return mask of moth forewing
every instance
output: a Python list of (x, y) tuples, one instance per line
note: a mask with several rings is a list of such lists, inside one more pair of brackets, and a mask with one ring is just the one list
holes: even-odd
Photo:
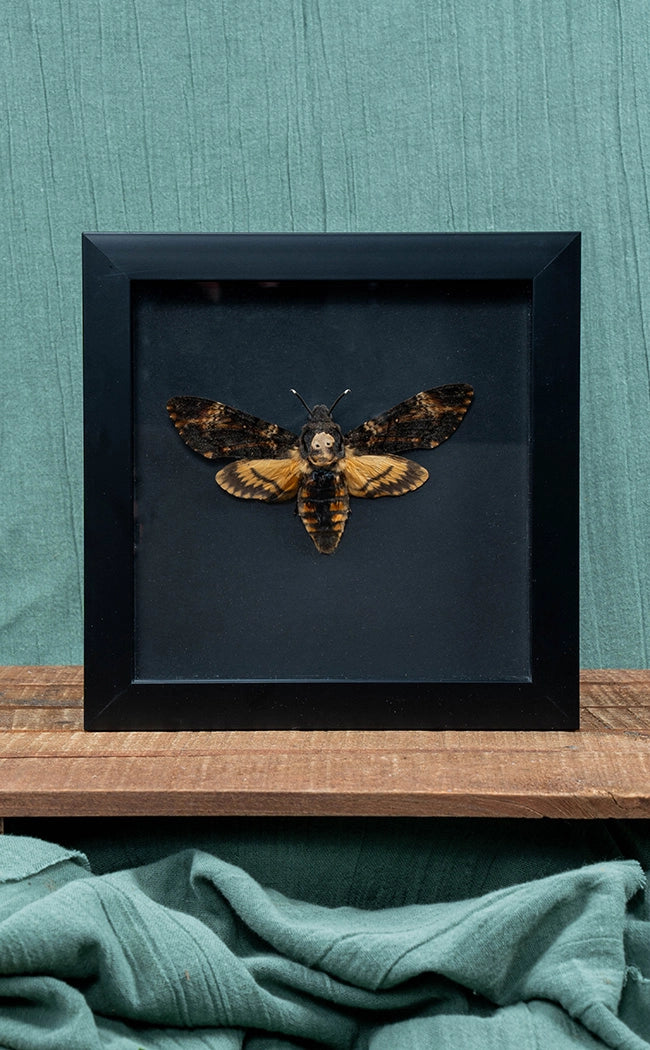
[(370, 419), (346, 434), (345, 439), (347, 447), (358, 452), (383, 453), (398, 453), (423, 449), (433, 449), (449, 438), (460, 425), (473, 400), (474, 392), (469, 384), (455, 383), (422, 391), (385, 412)]
[(193, 396), (179, 396), (170, 398), (166, 407), (172, 421), (182, 439), (190, 448), (209, 459), (218, 458), (285, 456), (290, 449), (297, 447), (298, 437), (288, 430), (223, 403)]
[(347, 482), (350, 495), (359, 498), (376, 498), (384, 496), (398, 496), (418, 488), (425, 483), (429, 475), (426, 469), (413, 461), (397, 455), (368, 455), (349, 453), (342, 461), (341, 466)]

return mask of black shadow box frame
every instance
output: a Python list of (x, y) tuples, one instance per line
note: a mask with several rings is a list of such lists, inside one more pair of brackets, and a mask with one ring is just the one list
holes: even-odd
[[(565, 730), (578, 728), (578, 451), (580, 234), (574, 233), (434, 234), (91, 234), (83, 236), (85, 457), (85, 727), (92, 730), (413, 729)], [(230, 497), (214, 484), (215, 465), (181, 443), (164, 409), (169, 396), (194, 395), (219, 400), (298, 432), (307, 414), (289, 391), (294, 386), (310, 404), (332, 402), (346, 386), (352, 390), (334, 412), (344, 432), (420, 390), (455, 382), (471, 383), (476, 400), (457, 432), (437, 449), (410, 455), (430, 470), (427, 485), (398, 499), (355, 500), (341, 544), (332, 556), (319, 555), (288, 503), (273, 505)]]

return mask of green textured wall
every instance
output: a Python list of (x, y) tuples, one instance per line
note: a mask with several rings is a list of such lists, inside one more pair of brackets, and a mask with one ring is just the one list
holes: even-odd
[(555, 229), (583, 231), (583, 378), (582, 661), (585, 666), (646, 666), (650, 649), (648, 465), (650, 461), (649, 314), (650, 4), (640, 0), (255, 0), (5, 0), (0, 13), (1, 71), (5, 108), (0, 129), (3, 281), (0, 289), (2, 368), (0, 550), (1, 564), (0, 663), (82, 662), (81, 560), (82, 540), (80, 234), (82, 230), (227, 231), (462, 231)]

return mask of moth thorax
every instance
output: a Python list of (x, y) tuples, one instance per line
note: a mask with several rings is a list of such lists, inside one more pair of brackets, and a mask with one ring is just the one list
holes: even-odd
[(300, 441), (303, 456), (316, 466), (328, 466), (341, 457), (343, 450), (343, 437), (340, 427), (333, 422), (325, 406), (318, 406), (312, 411), (316, 418), (311, 418), (302, 429)]
[(326, 429), (318, 427), (310, 427), (308, 431), (304, 436), (304, 447), (306, 455), (312, 464), (319, 466), (330, 465), (342, 455), (342, 437), (340, 432), (330, 426)]
[(312, 452), (323, 454), (334, 451), (337, 445), (336, 436), (328, 431), (317, 431), (312, 437), (310, 443), (310, 448)]

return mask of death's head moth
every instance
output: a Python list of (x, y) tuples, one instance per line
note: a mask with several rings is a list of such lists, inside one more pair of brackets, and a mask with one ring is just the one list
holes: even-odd
[(192, 396), (171, 397), (166, 408), (181, 438), (190, 448), (208, 458), (234, 460), (216, 473), (216, 481), (225, 491), (238, 498), (282, 502), (296, 498), (298, 514), (319, 552), (330, 555), (338, 546), (349, 515), (350, 497), (367, 498), (399, 496), (422, 486), (428, 478), (428, 470), (398, 453), (438, 447), (457, 430), (473, 400), (473, 389), (465, 383), (455, 383), (420, 392), (345, 434), (333, 418), (333, 409), (347, 390), (329, 407), (320, 404), (310, 408), (294, 390), (309, 415), (299, 435), (220, 402)]

